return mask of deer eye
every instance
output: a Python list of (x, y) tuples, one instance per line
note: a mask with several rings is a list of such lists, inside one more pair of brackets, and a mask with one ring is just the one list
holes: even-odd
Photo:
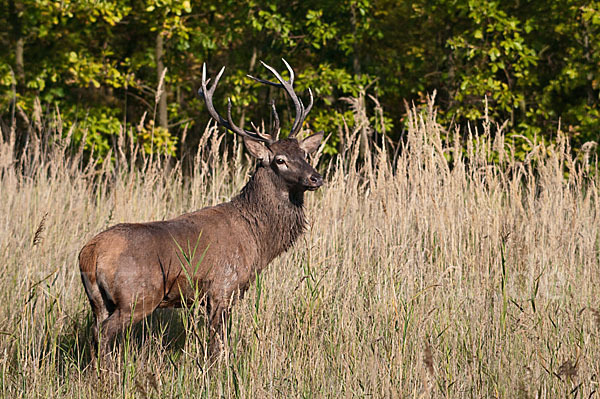
[(278, 158), (277, 157), (276, 162), (278, 165), (282, 165), (285, 164), (285, 160), (282, 158)]

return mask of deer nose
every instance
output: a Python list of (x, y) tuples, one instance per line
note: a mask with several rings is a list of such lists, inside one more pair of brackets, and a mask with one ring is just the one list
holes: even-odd
[(316, 172), (304, 177), (301, 179), (301, 183), (304, 187), (305, 190), (308, 190), (313, 191), (317, 189), (323, 185), (323, 179), (319, 173)]
[(317, 174), (313, 174), (309, 179), (310, 181), (314, 186), (318, 187), (322, 186), (323, 182), (323, 180), (321, 176)]

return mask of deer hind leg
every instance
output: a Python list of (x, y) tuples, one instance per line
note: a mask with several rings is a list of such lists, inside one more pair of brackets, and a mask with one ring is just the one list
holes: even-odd
[(111, 309), (111, 304), (106, 301), (105, 295), (102, 294), (102, 290), (96, 279), (91, 280), (86, 273), (82, 273), (81, 276), (84, 287), (93, 312), (94, 321), (91, 330), (91, 355), (93, 359), (97, 352), (100, 335), (100, 326), (110, 315), (111, 311), (115, 309), (113, 305)]
[(129, 326), (133, 326), (139, 322), (145, 317), (152, 313), (157, 304), (137, 304), (132, 309), (128, 306), (123, 308), (117, 307), (102, 323), (100, 329), (100, 342), (99, 349), (101, 356), (106, 357), (110, 352), (111, 346), (117, 334)]

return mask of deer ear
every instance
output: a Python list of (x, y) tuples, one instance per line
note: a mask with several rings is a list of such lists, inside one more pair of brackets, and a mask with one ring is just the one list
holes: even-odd
[(307, 153), (312, 153), (318, 149), (323, 139), (324, 133), (323, 131), (320, 131), (306, 138), (299, 144), (300, 148)]
[(273, 155), (270, 149), (266, 147), (263, 143), (253, 139), (246, 137), (243, 138), (246, 148), (251, 155), (261, 161), (264, 166), (270, 164)]

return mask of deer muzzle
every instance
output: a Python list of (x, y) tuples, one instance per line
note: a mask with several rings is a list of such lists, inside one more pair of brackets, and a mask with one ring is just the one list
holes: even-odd
[(304, 178), (303, 184), (307, 190), (313, 191), (317, 189), (323, 185), (323, 179), (320, 174), (316, 173), (311, 174), (308, 178)]

